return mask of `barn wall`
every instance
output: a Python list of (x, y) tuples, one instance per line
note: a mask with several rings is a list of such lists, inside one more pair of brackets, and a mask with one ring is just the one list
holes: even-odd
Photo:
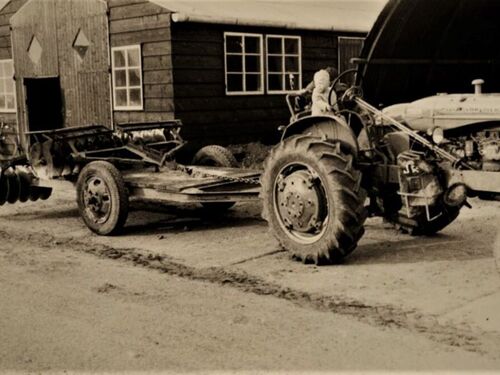
[(11, 0), (0, 12), (0, 59), (8, 59), (12, 58), (11, 46), (10, 31), (10, 24), (9, 20), (17, 11), (21, 6), (25, 4), (28, 0)]
[[(56, 4), (58, 14), (57, 23), (57, 40), (59, 60), (59, 71), (65, 104), (65, 126), (69, 127), (98, 124), (110, 127), (111, 103), (109, 92), (110, 84), (109, 61), (108, 23), (105, 3), (94, 0), (71, 2), (66, 0)], [(77, 53), (72, 46), (79, 33), (87, 38), (90, 44), (86, 53), (82, 59)]]
[(243, 32), (263, 34), (274, 34), (296, 36), (301, 36), (303, 88), (311, 81), (315, 71), (328, 66), (337, 66), (337, 38), (339, 34), (331, 32), (309, 31), (301, 31), (285, 29), (254, 27), (245, 27), (192, 23), (172, 23), (172, 54), (176, 117), (181, 119), (185, 125), (183, 132), (185, 138), (193, 142), (228, 144), (254, 141), (275, 142), (278, 136), (277, 126), (287, 123), (290, 116), (285, 101), (285, 94), (274, 94), (226, 96), (225, 92), (224, 51), (224, 32)]
[[(12, 59), (11, 41), (10, 34), (10, 25), (9, 21), (11, 16), (15, 14), (19, 8), (27, 2), (27, 0), (11, 0), (0, 12), (0, 59)], [(0, 159), (7, 158), (15, 151), (15, 147), (12, 145), (16, 143), (17, 129), (17, 117), (16, 113), (0, 113), (0, 123), (5, 126), (2, 131), (7, 137), (6, 139), (0, 142)]]
[[(19, 128), (25, 131), (42, 128), (33, 128), (34, 124), (27, 125), (30, 110), (23, 95), (25, 91), (24, 78), (59, 77), (63, 108), (55, 108), (57, 112), (63, 111), (63, 127), (72, 127), (97, 124), (110, 126), (109, 73), (109, 58), (107, 10), (106, 4), (98, 0), (75, 1), (61, 0), (39, 0), (29, 2), (11, 18), (13, 50), (15, 60)], [(80, 56), (72, 45), (78, 35), (85, 35), (89, 43), (85, 54)], [(30, 49), (34, 42), (38, 42), (41, 50), (39, 61), (32, 60)], [(59, 124), (50, 123), (45, 117), (45, 122), (42, 129), (51, 129)], [(45, 97), (35, 98), (44, 104)]]
[(144, 111), (114, 111), (114, 123), (132, 123), (169, 120), (174, 118), (174, 111), (172, 69), (170, 21), (170, 15), (169, 11), (145, 0), (108, 0), (110, 16), (110, 43), (112, 47), (140, 44), (142, 49)]

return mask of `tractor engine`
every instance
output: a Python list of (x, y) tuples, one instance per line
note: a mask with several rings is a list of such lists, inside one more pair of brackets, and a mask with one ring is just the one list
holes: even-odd
[(384, 113), (404, 123), (414, 130), (427, 134), (435, 144), (456, 157), (466, 162), (475, 169), (489, 171), (500, 171), (500, 94), (483, 94), (481, 90), (482, 80), (474, 80), (475, 94), (439, 94), (435, 96), (425, 98), (409, 103), (397, 104), (384, 109)]
[(465, 161), (470, 165), (477, 169), (481, 169), (487, 171), (500, 171), (500, 130), (494, 129), (475, 133), (467, 136), (451, 137), (445, 139), (441, 145), (441, 147), (455, 156)]
[(476, 141), (477, 141), (478, 152), (482, 158), (482, 169), (490, 171), (500, 171), (500, 132), (498, 131), (491, 132), (487, 131), (480, 133), (478, 133)]

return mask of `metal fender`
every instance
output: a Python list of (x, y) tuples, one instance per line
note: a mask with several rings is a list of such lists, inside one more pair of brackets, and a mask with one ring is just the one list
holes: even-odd
[(357, 138), (351, 128), (347, 124), (345, 120), (341, 117), (335, 116), (308, 116), (291, 123), (283, 131), (281, 140), (297, 134), (308, 134), (313, 135), (325, 140), (335, 141), (339, 141), (344, 147), (348, 149), (350, 154), (357, 156), (359, 149)]
[(386, 134), (384, 138), (387, 142), (394, 157), (396, 157), (403, 152), (410, 150), (410, 139), (409, 135), (400, 131), (397, 131)]

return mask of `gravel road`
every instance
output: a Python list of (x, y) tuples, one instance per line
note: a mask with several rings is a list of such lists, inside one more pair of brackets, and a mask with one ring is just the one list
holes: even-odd
[(500, 370), (500, 282), (493, 254), (499, 219), (497, 202), (473, 201), (474, 209), (464, 211), (459, 220), (437, 236), (419, 239), (399, 234), (377, 219), (368, 221), (366, 234), (355, 253), (344, 265), (328, 267), (307, 266), (290, 260), (267, 233), (266, 224), (259, 219), (259, 205), (237, 205), (226, 218), (205, 217), (195, 208), (136, 204), (123, 236), (108, 238), (98, 237), (89, 233), (79, 219), (72, 192), (61, 191), (48, 201), (1, 207), (0, 214), (0, 370), (75, 370), (96, 371), (133, 370), (261, 370), (290, 371), (375, 369), (380, 370), (449, 369)]

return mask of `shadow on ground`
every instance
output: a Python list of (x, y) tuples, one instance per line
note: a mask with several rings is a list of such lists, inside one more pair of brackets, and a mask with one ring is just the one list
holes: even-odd
[(385, 227), (381, 225), (367, 225), (365, 236), (373, 238), (373, 240), (361, 241), (360, 245), (346, 261), (345, 265), (373, 264), (380, 263), (412, 263), (430, 261), (469, 260), (489, 258), (493, 257), (493, 245), (497, 232), (497, 226), (495, 222), (483, 223), (481, 227), (481, 241), (477, 242), (477, 236), (472, 236), (477, 229), (464, 217), (459, 223), (453, 223), (441, 233), (430, 236), (415, 237), (399, 233), (394, 229)]

